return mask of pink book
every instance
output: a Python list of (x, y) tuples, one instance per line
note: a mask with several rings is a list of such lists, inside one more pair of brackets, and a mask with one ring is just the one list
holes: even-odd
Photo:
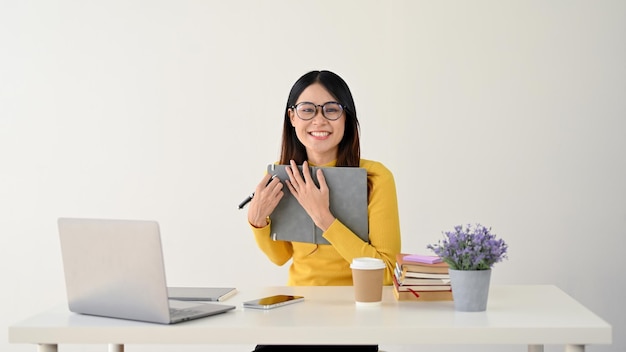
[(439, 263), (443, 261), (439, 256), (428, 255), (410, 254), (412, 255), (407, 255), (403, 257), (403, 261), (404, 260), (408, 262), (414, 262), (419, 263), (432, 264)]

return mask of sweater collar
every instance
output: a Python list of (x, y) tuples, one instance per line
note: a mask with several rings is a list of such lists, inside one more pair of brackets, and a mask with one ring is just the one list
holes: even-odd
[(336, 166), (336, 164), (337, 160), (334, 160), (328, 163), (321, 165), (317, 165), (307, 160), (310, 166), (327, 167), (332, 167)]

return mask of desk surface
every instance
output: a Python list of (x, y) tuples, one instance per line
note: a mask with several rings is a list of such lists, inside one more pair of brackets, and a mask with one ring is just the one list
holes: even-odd
[[(453, 302), (396, 302), (391, 287), (384, 287), (383, 304), (378, 307), (358, 307), (354, 304), (352, 287), (274, 287), (258, 289), (244, 289), (224, 303), (236, 305), (237, 309), (220, 315), (173, 325), (164, 325), (88, 316), (70, 313), (64, 305), (32, 317), (9, 327), (9, 342), (55, 344), (69, 343), (90, 344), (163, 344), (343, 344), (347, 343), (370, 344), (569, 344), (611, 344), (612, 330), (610, 325), (554, 285), (492, 285), (490, 292), (487, 311), (470, 313), (454, 311)], [(273, 294), (292, 294), (305, 296), (305, 302), (266, 311), (241, 308), (243, 301)]]

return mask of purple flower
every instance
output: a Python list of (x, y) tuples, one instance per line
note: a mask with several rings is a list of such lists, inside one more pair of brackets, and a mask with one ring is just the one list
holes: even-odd
[(475, 226), (469, 224), (464, 227), (460, 225), (455, 226), (453, 231), (444, 232), (444, 239), (439, 241), (435, 244), (428, 245), (426, 249), (431, 249), (434, 253), (440, 257), (454, 270), (488, 270), (496, 263), (506, 259), (508, 246), (502, 239), (496, 239), (495, 234), (491, 234), (491, 228), (487, 228), (479, 224)]

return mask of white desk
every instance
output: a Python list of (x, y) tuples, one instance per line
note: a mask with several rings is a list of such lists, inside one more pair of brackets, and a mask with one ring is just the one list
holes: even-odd
[[(239, 293), (224, 303), (236, 305), (237, 309), (220, 315), (169, 326), (73, 314), (64, 306), (40, 314), (9, 327), (9, 343), (37, 343), (39, 351), (57, 351), (57, 344), (109, 344), (109, 351), (124, 351), (124, 344), (389, 344), (397, 345), (414, 344), (517, 344), (528, 345), (528, 351), (543, 351), (543, 344), (563, 344), (566, 351), (584, 351), (586, 344), (610, 344), (612, 340), (612, 329), (610, 325), (555, 286), (543, 285), (495, 285), (491, 288), (487, 312), (467, 313), (453, 311), (453, 302), (398, 302), (394, 299), (391, 287), (384, 287), (383, 304), (379, 307), (367, 308), (355, 307), (352, 287), (277, 287), (258, 289), (239, 289)], [(304, 295), (305, 302), (266, 311), (242, 309), (241, 301), (278, 293)]]

